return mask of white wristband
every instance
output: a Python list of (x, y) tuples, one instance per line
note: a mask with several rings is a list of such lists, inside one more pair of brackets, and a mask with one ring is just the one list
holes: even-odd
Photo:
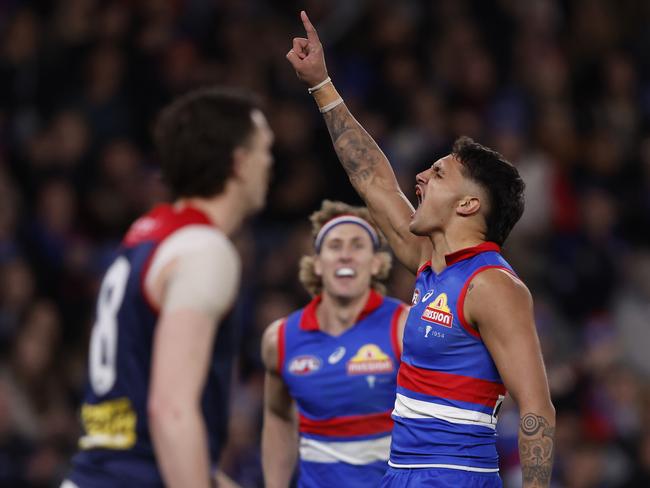
[(311, 94), (324, 86), (328, 83), (331, 82), (331, 78), (328, 76), (327, 78), (316, 85), (312, 87), (307, 89), (308, 93)]
[(320, 112), (324, 114), (332, 110), (342, 103), (343, 103), (343, 100), (340, 96), (339, 98), (328, 104), (322, 107), (320, 107)]

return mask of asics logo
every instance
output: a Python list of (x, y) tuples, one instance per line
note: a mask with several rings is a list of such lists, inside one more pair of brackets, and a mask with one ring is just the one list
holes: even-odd
[(342, 346), (341, 346), (336, 349), (331, 354), (328, 358), (328, 363), (331, 364), (335, 364), (339, 362), (345, 354), (346, 350), (346, 348)]

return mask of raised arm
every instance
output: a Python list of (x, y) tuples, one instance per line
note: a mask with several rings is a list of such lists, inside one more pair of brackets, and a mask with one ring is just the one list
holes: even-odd
[(507, 389), (518, 406), (520, 414), (519, 449), (524, 488), (544, 488), (550, 486), (554, 449), (555, 411), (551, 401), (541, 350), (534, 323), (532, 298), (528, 290), (522, 282), (505, 271), (492, 269), (476, 275), (469, 287), (464, 309), (466, 318), (470, 324), (476, 325), (497, 367)]
[(265, 332), (262, 341), (262, 356), (266, 369), (264, 399), (264, 412), (262, 436), (262, 461), (265, 486), (269, 488), (288, 488), (296, 465), (298, 449), (298, 430), (293, 402), (278, 369), (278, 332), (283, 320), (278, 320), (270, 325)]
[(321, 43), (315, 29), (303, 10), (301, 17), (308, 38), (294, 38), (292, 48), (287, 55), (299, 78), (309, 87), (323, 115), (333, 142), (336, 153), (352, 184), (368, 207), (373, 217), (387, 238), (398, 260), (410, 270), (415, 273), (420, 265), (431, 256), (431, 245), (428, 239), (413, 235), (409, 230), (409, 224), (414, 208), (400, 189), (391, 165), (377, 144), (352, 115), (343, 102), (333, 85), (329, 79)]

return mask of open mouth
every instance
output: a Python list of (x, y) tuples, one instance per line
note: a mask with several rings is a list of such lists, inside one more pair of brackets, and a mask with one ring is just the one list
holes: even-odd
[(347, 267), (344, 267), (337, 269), (335, 273), (335, 276), (341, 278), (352, 278), (356, 276), (356, 272), (353, 268)]
[(419, 207), (421, 204), (423, 200), (423, 194), (421, 188), (417, 184), (415, 188), (415, 193), (417, 200), (417, 206)]

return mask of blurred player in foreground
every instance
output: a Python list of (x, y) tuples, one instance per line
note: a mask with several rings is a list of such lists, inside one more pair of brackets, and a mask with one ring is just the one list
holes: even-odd
[(391, 412), (395, 397), (396, 378), (401, 354), (401, 338), (408, 309), (399, 301), (382, 295), (391, 264), (389, 255), (380, 251), (380, 235), (365, 208), (350, 206), (340, 202), (324, 201), (321, 209), (311, 216), (316, 255), (302, 257), (300, 273), (301, 282), (315, 298), (305, 307), (270, 325), (263, 338), (262, 355), (266, 367), (264, 424), (262, 441), (264, 476), (267, 488), (288, 488), (294, 471), (298, 449), (300, 454), (298, 487), (377, 487), (386, 471), (392, 426)]
[(160, 205), (136, 221), (128, 231), (101, 283), (89, 354), (89, 380), (81, 410), (84, 432), (79, 441), (80, 452), (72, 459), (73, 468), (63, 487), (208, 487), (215, 482), (212, 478), (225, 437), (232, 350), (233, 325), (225, 318), (236, 296), (240, 274), (240, 259), (228, 236), (250, 215), (264, 206), (272, 162), (271, 147), (273, 136), (262, 112), (250, 96), (205, 88), (181, 97), (164, 110), (156, 125), (156, 141), (162, 164), (162, 173), (176, 199), (173, 204)]
[(399, 372), (390, 459), (383, 486), (501, 486), (495, 442), (497, 415), (507, 388), (520, 409), (519, 448), (524, 487), (549, 486), (552, 466), (555, 418), (534, 321), (531, 294), (500, 254), (500, 247), (523, 212), (523, 182), (515, 168), (495, 152), (466, 138), (458, 139), (452, 152), (416, 176), (417, 211), (413, 208), (400, 189), (389, 162), (375, 142), (349, 112), (328, 76), (322, 46), (305, 12), (300, 13), (308, 38), (295, 38), (287, 58), (316, 100), (329, 130), (337, 155), (359, 195), (363, 198), (401, 263), (417, 275), (412, 307), (405, 326), (402, 362)]

